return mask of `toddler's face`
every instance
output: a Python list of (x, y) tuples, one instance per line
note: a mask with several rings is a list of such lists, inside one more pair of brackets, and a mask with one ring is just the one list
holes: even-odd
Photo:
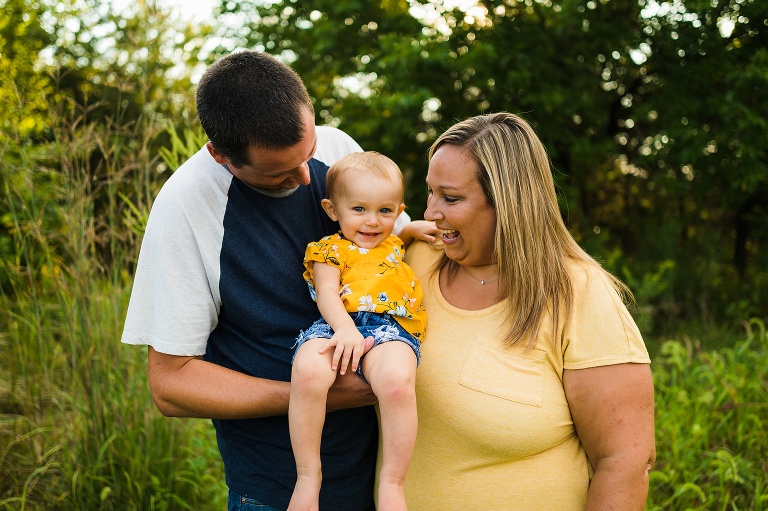
[(398, 215), (403, 211), (405, 205), (401, 202), (402, 192), (399, 186), (385, 178), (369, 174), (364, 176), (359, 175), (344, 184), (344, 191), (339, 193), (332, 201), (331, 207), (326, 207), (330, 217), (339, 222), (343, 236), (360, 247), (367, 248), (374, 248), (391, 235)]

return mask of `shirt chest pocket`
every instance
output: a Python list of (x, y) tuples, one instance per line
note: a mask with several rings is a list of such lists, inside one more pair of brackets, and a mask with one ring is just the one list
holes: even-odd
[(498, 341), (480, 337), (476, 340), (470, 349), (459, 379), (459, 384), (477, 391), (511, 401), (532, 406), (541, 407), (543, 402), (543, 374), (546, 355), (544, 351), (533, 349), (526, 351), (522, 348), (516, 347), (509, 348), (501, 346)]

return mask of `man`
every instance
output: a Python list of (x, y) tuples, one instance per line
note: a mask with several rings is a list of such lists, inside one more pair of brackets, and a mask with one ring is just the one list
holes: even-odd
[[(265, 53), (239, 52), (219, 60), (203, 75), (197, 91), (198, 116), (210, 141), (174, 173), (161, 190), (151, 211), (140, 254), (122, 342), (148, 345), (149, 381), (153, 399), (163, 415), (212, 418), (225, 468), (231, 510), (248, 504), (269, 506), (258, 509), (286, 509), (295, 481), (295, 467), (290, 444), (287, 417), (292, 350), (297, 334), (320, 317), (302, 278), (304, 251), (307, 243), (339, 229), (319, 206), (325, 195), (325, 165), (313, 158), (317, 144), (312, 103), (300, 78), (290, 68)], [(323, 436), (323, 488), (320, 499), (321, 510), (373, 511), (373, 482), (377, 442), (376, 418), (370, 388), (350, 371), (329, 393), (329, 410)], [(351, 139), (334, 141), (333, 133), (325, 131), (327, 154), (358, 147)]]

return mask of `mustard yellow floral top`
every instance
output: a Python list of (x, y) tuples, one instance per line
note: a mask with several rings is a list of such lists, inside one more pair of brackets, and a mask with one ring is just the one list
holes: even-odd
[(304, 261), (305, 268), (304, 277), (313, 300), (317, 299), (314, 284), (313, 266), (315, 262), (324, 263), (338, 268), (341, 273), (340, 289), (339, 294), (348, 312), (365, 311), (392, 315), (402, 327), (417, 339), (422, 338), (426, 324), (426, 314), (422, 305), (423, 291), (410, 266), (403, 262), (404, 249), (402, 241), (396, 236), (392, 235), (375, 248), (369, 249), (359, 247), (338, 233), (308, 244)]

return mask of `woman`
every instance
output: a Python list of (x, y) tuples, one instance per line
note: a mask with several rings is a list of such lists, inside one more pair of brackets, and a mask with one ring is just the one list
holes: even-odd
[(454, 125), (434, 143), (429, 153), (427, 220), (434, 221), (441, 233), (442, 245), (414, 244), (406, 256), (422, 283), (430, 322), (422, 346), (423, 360), (417, 376), (419, 430), (413, 460), (405, 485), (410, 511), (480, 509), (485, 510), (643, 510), (648, 494), (648, 472), (654, 463), (653, 390), (648, 354), (639, 332), (621, 299), (629, 291), (579, 247), (561, 220), (547, 154), (531, 127), (517, 115), (501, 113), (474, 117)]

